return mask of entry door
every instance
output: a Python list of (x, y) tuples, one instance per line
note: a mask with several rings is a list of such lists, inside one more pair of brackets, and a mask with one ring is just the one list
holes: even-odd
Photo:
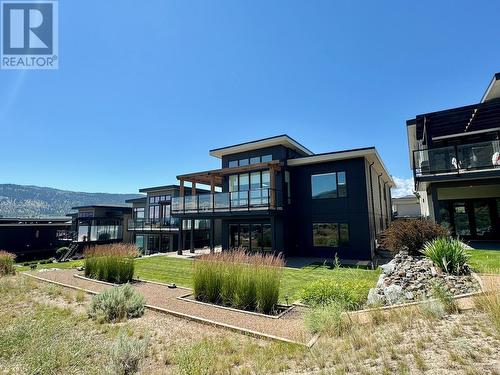
[(467, 205), (465, 201), (458, 201), (453, 203), (454, 222), (455, 230), (455, 234), (460, 237), (467, 237), (471, 236), (471, 230), (469, 210), (469, 205)]

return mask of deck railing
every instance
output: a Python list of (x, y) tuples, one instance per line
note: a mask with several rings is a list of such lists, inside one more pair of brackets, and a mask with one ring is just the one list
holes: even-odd
[(282, 206), (282, 195), (280, 191), (271, 189), (258, 189), (254, 190), (231, 192), (223, 192), (210, 194), (194, 195), (179, 197), (172, 198), (171, 210), (172, 214), (195, 213), (235, 212), (265, 210), (279, 210)]
[(165, 229), (175, 229), (179, 227), (179, 219), (171, 217), (166, 218), (154, 219), (128, 219), (128, 230), (144, 230)]
[(472, 171), (500, 168), (500, 140), (491, 141), (429, 149), (419, 150), (414, 150), (413, 155), (414, 173), (416, 177), (428, 175), (445, 174), (455, 174), (466, 173)]

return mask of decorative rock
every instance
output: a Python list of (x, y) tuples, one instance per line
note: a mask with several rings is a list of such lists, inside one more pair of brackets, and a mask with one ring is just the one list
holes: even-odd
[(385, 288), (383, 292), (386, 299), (389, 304), (394, 304), (398, 303), (403, 302), (404, 298), (403, 288), (401, 286), (394, 284), (392, 284)]

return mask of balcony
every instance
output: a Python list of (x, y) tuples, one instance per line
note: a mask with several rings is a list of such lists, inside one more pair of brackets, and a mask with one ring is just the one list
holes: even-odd
[(130, 231), (139, 230), (143, 231), (162, 230), (174, 230), (178, 229), (179, 225), (179, 220), (175, 218), (169, 217), (170, 218), (152, 219), (128, 219), (128, 230)]
[(452, 146), (446, 147), (413, 151), (413, 157), (414, 173), (416, 177), (420, 177), (434, 175), (459, 174), (470, 173), (474, 171), (495, 170), (500, 170), (500, 140)]
[(278, 210), (282, 209), (282, 195), (280, 191), (269, 189), (259, 189), (255, 190), (232, 192), (226, 192), (180, 197), (176, 197), (172, 199), (171, 211), (173, 214), (200, 213), (247, 212), (273, 210)]

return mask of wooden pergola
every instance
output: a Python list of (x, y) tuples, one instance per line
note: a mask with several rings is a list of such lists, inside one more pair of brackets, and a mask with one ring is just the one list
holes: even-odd
[[(196, 195), (196, 190), (197, 184), (210, 185), (210, 193), (214, 194), (217, 187), (223, 188), (223, 180), (224, 176), (256, 171), (269, 170), (270, 174), (270, 205), (275, 207), (276, 199), (275, 191), (276, 187), (276, 174), (283, 166), (282, 162), (277, 160), (273, 161), (236, 167), (232, 167), (186, 174), (177, 176), (180, 186), (180, 197), (185, 197), (185, 182), (191, 183), (191, 195)], [(214, 219), (210, 218), (210, 251), (214, 252)], [(190, 247), (190, 252), (194, 254), (194, 219), (191, 219), (190, 238), (191, 236)], [(178, 253), (182, 256), (183, 244), (182, 238), (183, 236), (182, 219), (179, 226), (179, 246)]]
[(276, 172), (282, 168), (283, 164), (279, 160), (236, 167), (218, 169), (176, 176), (180, 183), (180, 196), (184, 196), (184, 182), (191, 182), (191, 195), (196, 195), (196, 185), (198, 184), (209, 185), (211, 193), (215, 193), (215, 187), (222, 187), (224, 176), (243, 173), (252, 171), (253, 172), (269, 169), (270, 173), (270, 189), (274, 192), (276, 183)]

